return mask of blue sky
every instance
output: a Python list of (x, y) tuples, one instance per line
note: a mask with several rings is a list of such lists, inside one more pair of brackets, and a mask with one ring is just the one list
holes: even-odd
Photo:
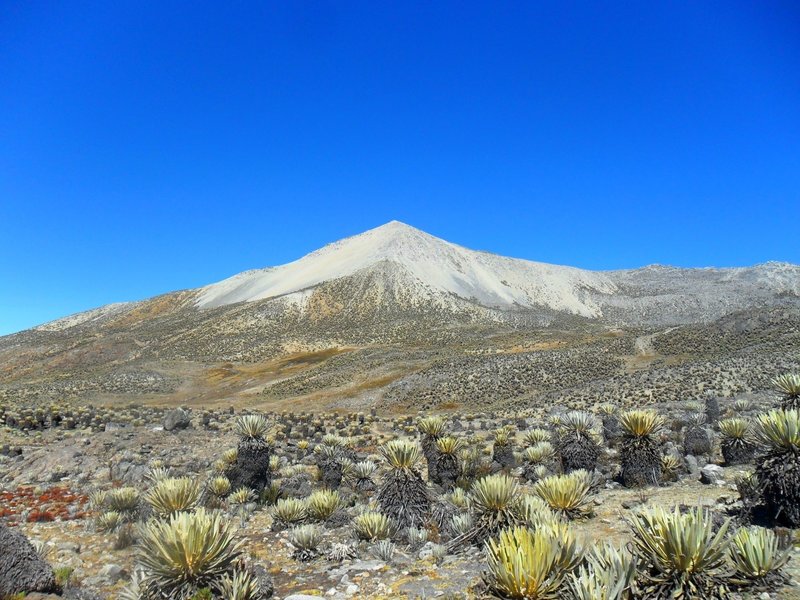
[(397, 219), (462, 245), (518, 257), (595, 269), (624, 268), (650, 264), (737, 266), (772, 260), (800, 262), (796, 230), (800, 214), (800, 5), (795, 2), (307, 2), (32, 2), (7, 0), (0, 4), (0, 335), (95, 306), (206, 284), (246, 269), (284, 263), (333, 240)]

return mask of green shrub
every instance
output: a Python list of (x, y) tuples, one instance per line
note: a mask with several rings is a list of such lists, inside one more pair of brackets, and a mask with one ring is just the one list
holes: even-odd
[(271, 513), (274, 520), (286, 525), (291, 525), (299, 523), (303, 521), (307, 518), (307, 507), (306, 502), (295, 498), (287, 498), (285, 499), (279, 499), (272, 508)]
[(233, 572), (233, 576), (226, 574), (220, 581), (219, 588), (222, 600), (262, 600), (262, 594), (257, 580), (247, 571), (238, 570)]
[(201, 508), (194, 512), (177, 512), (165, 520), (153, 520), (140, 527), (140, 541), (137, 552), (138, 561), (145, 571), (144, 586), (172, 598), (181, 599), (188, 598), (200, 588), (211, 586), (225, 574), (230, 572), (235, 562), (241, 554), (242, 542), (234, 542), (234, 533), (219, 513), (210, 513)]
[(190, 511), (197, 507), (200, 499), (201, 487), (199, 482), (187, 477), (181, 478), (171, 478), (162, 480), (157, 483), (145, 493), (145, 499), (159, 516), (166, 517), (178, 512)]
[(565, 554), (571, 554), (568, 564), (580, 559), (580, 549), (569, 544), (561, 546), (562, 541), (552, 532), (544, 528), (533, 530), (526, 527), (514, 527), (500, 531), (498, 538), (492, 538), (487, 542), (486, 549), (488, 568), (486, 582), (491, 592), (501, 598), (512, 600), (535, 600), (556, 598), (568, 571), (562, 567)]
[(289, 540), (295, 548), (294, 557), (300, 560), (309, 560), (317, 555), (319, 546), (322, 539), (322, 534), (318, 526), (313, 524), (307, 524), (293, 528), (289, 533)]
[(790, 560), (790, 549), (781, 550), (777, 536), (770, 530), (755, 526), (739, 529), (732, 539), (730, 546), (730, 556), (736, 572), (736, 580), (742, 583), (755, 583), (766, 580), (776, 574)]
[(236, 422), (235, 427), (236, 432), (244, 439), (250, 439), (259, 440), (264, 439), (267, 433), (269, 426), (267, 419), (263, 416), (258, 414), (247, 414), (239, 417)]
[(353, 518), (353, 529), (357, 538), (361, 540), (373, 541), (390, 538), (394, 534), (395, 527), (392, 521), (386, 515), (376, 512), (366, 512)]
[(631, 522), (635, 547), (639, 558), (648, 568), (647, 590), (655, 597), (694, 598), (726, 598), (728, 593), (725, 581), (727, 574), (725, 567), (728, 543), (725, 537), (729, 526), (729, 521), (725, 521), (718, 531), (714, 531), (712, 515), (708, 510), (696, 508), (682, 514), (677, 507), (672, 513), (659, 506), (636, 515)]
[(338, 491), (322, 489), (315, 491), (307, 498), (306, 505), (307, 514), (313, 521), (325, 521), (331, 517), (336, 510), (340, 507), (342, 502), (341, 497)]
[(589, 474), (583, 470), (578, 470), (566, 475), (557, 475), (546, 477), (537, 481), (534, 487), (534, 493), (547, 503), (553, 511), (571, 519), (582, 518), (590, 515), (592, 511), (590, 495), (590, 483)]

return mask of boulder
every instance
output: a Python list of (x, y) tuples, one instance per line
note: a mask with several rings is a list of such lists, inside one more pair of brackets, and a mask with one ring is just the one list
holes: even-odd
[(687, 455), (685, 458), (685, 462), (686, 468), (689, 473), (693, 475), (697, 475), (700, 473), (700, 469), (699, 465), (698, 460), (695, 456), (691, 455)]
[(257, 581), (258, 583), (260, 593), (260, 597), (264, 599), (271, 598), (274, 593), (274, 587), (273, 580), (266, 568), (260, 565), (256, 565), (251, 568), (251, 572)]
[(723, 481), (723, 470), (720, 466), (712, 464), (707, 464), (700, 470), (700, 479), (703, 484), (714, 484)]
[(56, 583), (52, 567), (42, 559), (24, 535), (0, 523), (0, 598), (23, 592), (29, 593), (36, 592), (50, 593), (61, 591)]
[(303, 499), (309, 496), (312, 491), (312, 487), (310, 475), (304, 471), (300, 473), (297, 473), (283, 480), (281, 486), (281, 491), (286, 497)]
[(167, 411), (164, 416), (162, 423), (165, 431), (171, 431), (185, 429), (189, 427), (191, 423), (190, 417), (188, 412), (181, 408), (177, 408)]
[(431, 558), (433, 554), (435, 544), (431, 541), (427, 541), (418, 553), (418, 558), (421, 560), (425, 560)]
[(99, 572), (98, 576), (112, 584), (114, 584), (121, 580), (128, 578), (128, 572), (122, 567), (116, 564), (106, 564)]

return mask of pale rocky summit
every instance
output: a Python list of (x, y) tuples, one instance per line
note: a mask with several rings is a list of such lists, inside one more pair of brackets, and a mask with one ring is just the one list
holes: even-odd
[[(722, 397), (765, 390), (771, 376), (797, 363), (790, 351), (800, 314), (800, 266), (772, 262), (747, 268), (686, 269), (658, 266), (622, 271), (590, 271), (506, 257), (464, 248), (395, 221), (369, 231), (335, 242), (286, 265), (249, 271), (198, 289), (170, 293), (144, 301), (109, 305), (0, 338), (0, 398), (29, 403), (69, 400), (98, 401), (163, 400), (176, 405), (227, 400), (241, 396), (279, 401), (301, 397), (353, 409), (399, 404), (428, 408), (440, 402), (530, 405), (533, 400), (607, 400), (618, 396), (650, 402), (711, 393)], [(695, 389), (699, 370), (704, 375), (704, 389)], [(176, 430), (188, 422), (178, 418)]]
[[(278, 267), (245, 272), (201, 289), (196, 302), (198, 307), (205, 308), (277, 298), (306, 310), (311, 309), (312, 290), (324, 283), (350, 277), (363, 278), (379, 270), (387, 288), (396, 287), (394, 301), (410, 304), (427, 304), (459, 312), (465, 310), (464, 302), (486, 308), (515, 312), (553, 311), (617, 322), (691, 322), (717, 318), (728, 312), (752, 305), (760, 298), (800, 295), (800, 267), (783, 263), (770, 263), (750, 268), (728, 269), (681, 269), (656, 265), (635, 270), (599, 272), (510, 258), (472, 250), (445, 241), (397, 221), (393, 221), (380, 227), (326, 246), (294, 262)], [(375, 297), (376, 304), (390, 299)]]
[(457, 311), (462, 310), (461, 300), (489, 308), (512, 309), (543, 307), (589, 317), (600, 315), (600, 309), (587, 292), (612, 295), (616, 290), (614, 283), (605, 275), (577, 269), (503, 257), (485, 252), (476, 252), (445, 241), (397, 221), (393, 221), (380, 227), (326, 246), (296, 261), (280, 267), (246, 272), (202, 289), (196, 305), (203, 308), (280, 297), (306, 307), (310, 290), (322, 283), (372, 272), (383, 263), (388, 263), (381, 276), (405, 288), (398, 302), (427, 303)]
[(678, 324), (710, 321), (744, 308), (797, 303), (800, 298), (800, 266), (775, 262), (744, 268), (715, 268), (687, 269), (657, 265), (632, 270), (593, 271), (505, 257), (487, 252), (471, 250), (438, 238), (400, 222), (394, 221), (374, 229), (330, 244), (295, 261), (281, 266), (247, 271), (206, 287), (161, 297), (162, 310), (154, 311), (150, 301), (112, 304), (42, 325), (36, 330), (54, 332), (80, 327), (100, 327), (122, 321), (129, 322), (181, 309), (210, 309), (269, 300), (259, 313), (260, 318), (292, 319), (305, 314), (324, 321), (341, 312), (376, 312), (407, 309), (448, 313), (491, 321), (551, 317), (559, 313), (620, 324)]

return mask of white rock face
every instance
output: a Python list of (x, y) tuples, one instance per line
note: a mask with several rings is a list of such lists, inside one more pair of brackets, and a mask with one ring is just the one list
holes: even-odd
[(41, 331), (62, 331), (85, 323), (89, 323), (93, 321), (99, 321), (107, 317), (123, 312), (135, 304), (130, 302), (110, 304), (59, 319), (38, 326), (34, 329)]
[[(751, 267), (690, 269), (656, 265), (631, 270), (593, 271), (505, 257), (458, 246), (395, 220), (377, 228), (333, 243), (286, 265), (244, 272), (214, 284), (186, 292), (174, 310), (196, 310), (266, 300), (257, 315), (241, 319), (239, 327), (256, 326), (264, 319), (295, 319), (298, 315), (317, 320), (351, 317), (351, 327), (358, 328), (363, 320), (377, 315), (400, 321), (410, 314), (434, 314), (437, 324), (453, 317), (473, 322), (498, 323), (535, 322), (545, 324), (557, 314), (602, 320), (615, 325), (673, 326), (711, 321), (738, 311), (775, 306), (800, 306), (800, 266), (774, 261)], [(60, 332), (76, 329), (100, 327), (142, 304), (134, 302), (108, 305), (38, 326), (37, 331)]]
[(328, 245), (296, 261), (277, 267), (245, 272), (201, 289), (197, 305), (204, 308), (278, 297), (310, 289), (322, 283), (353, 275), (385, 261), (398, 267), (412, 278), (408, 285), (410, 294), (424, 293), (427, 301), (437, 301), (430, 295), (455, 296), (488, 307), (505, 309), (542, 307), (589, 317), (601, 316), (601, 309), (592, 296), (614, 294), (617, 288), (611, 278), (602, 273), (511, 258), (470, 250), (445, 241), (397, 221), (393, 221), (380, 227)]

